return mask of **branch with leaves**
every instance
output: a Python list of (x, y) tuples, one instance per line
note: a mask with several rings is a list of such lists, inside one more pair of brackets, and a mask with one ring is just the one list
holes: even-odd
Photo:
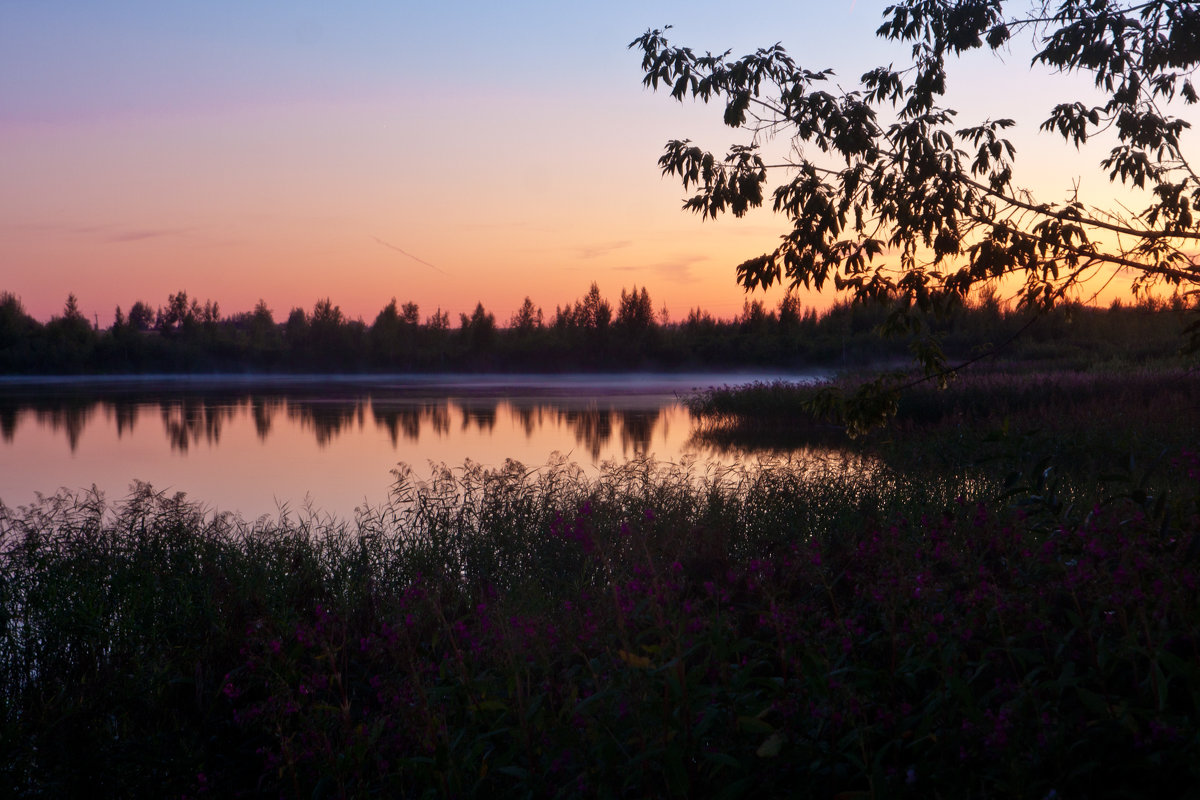
[[(787, 218), (791, 227), (774, 249), (737, 266), (737, 282), (748, 291), (784, 282), (791, 288), (823, 289), (830, 284), (856, 301), (888, 300), (896, 310), (891, 327), (920, 333), (924, 314), (946, 310), (981, 290), (1015, 278), (1024, 280), (1017, 296), (1023, 306), (1047, 309), (1069, 298), (1087, 278), (1105, 271), (1131, 274), (1134, 293), (1158, 287), (1194, 297), (1200, 290), (1200, 183), (1182, 145), (1190, 123), (1167, 112), (1175, 105), (1198, 103), (1193, 78), (1200, 63), (1200, 6), (1183, 0), (1125, 3), (1108, 0), (1048, 0), (1027, 5), (1017, 14), (1002, 0), (909, 0), (887, 7), (877, 36), (911, 44), (911, 64), (868, 69), (853, 92), (831, 86), (832, 70), (804, 70), (778, 43), (737, 59), (670, 45), (665, 30), (649, 30), (629, 45), (641, 52), (645, 86), (669, 91), (674, 99), (724, 103), (724, 124), (747, 132), (747, 139), (719, 157), (682, 138), (668, 142), (658, 165), (692, 192), (683, 207), (710, 219), (728, 212), (739, 218), (771, 197), (772, 209)], [(982, 47), (1001, 51), (1017, 34), (1031, 37), (1037, 49), (1032, 62), (1061, 73), (1088, 73), (1101, 99), (1099, 103), (1065, 102), (1050, 108), (1040, 130), (1062, 137), (1064, 145), (1083, 149), (1105, 133), (1117, 141), (1097, 162), (1113, 184), (1148, 192), (1151, 200), (1138, 212), (1089, 204), (1075, 191), (1068, 202), (1041, 201), (1016, 184), (1016, 150), (1004, 134), (1015, 122), (1002, 117), (960, 127), (955, 109), (944, 107), (948, 59)], [(946, 375), (949, 370), (935, 341), (914, 348), (927, 375)], [(783, 164), (766, 164), (763, 143), (785, 135), (792, 156)]]

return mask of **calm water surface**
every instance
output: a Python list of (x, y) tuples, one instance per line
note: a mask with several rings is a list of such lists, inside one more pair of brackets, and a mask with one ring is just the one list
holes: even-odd
[(306, 506), (349, 519), (357, 507), (386, 501), (397, 463), (411, 464), (418, 476), (430, 474), (430, 463), (460, 466), (467, 460), (494, 467), (511, 458), (534, 467), (561, 453), (590, 471), (605, 461), (647, 456), (670, 462), (686, 458), (731, 461), (746, 454), (712, 451), (694, 440), (695, 426), (679, 399), (697, 388), (759, 380), (814, 380), (812, 375), (767, 374), (568, 376), (457, 376), (370, 378), (344, 377), (61, 379), (48, 384), (8, 379), (0, 387), (0, 501), (10, 506), (24, 505), (61, 487), (76, 490), (97, 486), (110, 500), (125, 496), (134, 481), (147, 481), (157, 489), (183, 493), (217, 511), (234, 511), (248, 518)]

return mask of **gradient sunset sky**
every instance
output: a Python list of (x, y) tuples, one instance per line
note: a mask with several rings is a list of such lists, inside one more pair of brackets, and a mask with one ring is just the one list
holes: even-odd
[[(734, 281), (735, 264), (771, 249), (786, 225), (767, 211), (708, 223), (679, 209), (685, 193), (675, 180), (660, 178), (656, 162), (666, 139), (687, 137), (716, 150), (735, 138), (719, 125), (720, 108), (678, 103), (642, 88), (638, 54), (625, 46), (648, 28), (672, 24), (672, 41), (702, 50), (745, 52), (780, 41), (806, 69), (835, 68), (844, 89), (874, 65), (906, 62), (907, 49), (874, 38), (885, 2), (357, 2), (68, 2), (41, 0), (0, 5), (0, 288), (16, 294), (39, 320), (60, 313), (68, 291), (103, 325), (139, 299), (158, 307), (175, 291), (218, 301), (224, 314), (248, 310), (263, 298), (278, 319), (327, 295), (349, 315), (370, 321), (390, 297), (419, 303), (423, 318), (440, 306), (454, 318), (480, 301), (504, 323), (526, 295), (548, 312), (583, 295), (594, 280), (610, 301), (636, 283), (677, 320), (698, 305), (723, 318), (737, 314), (746, 297)], [(1085, 81), (1030, 72), (1028, 51), (1018, 48), (1003, 60), (981, 53), (951, 68), (951, 90), (965, 126), (989, 116), (1015, 117), (1022, 124), (1014, 136), (1030, 174), (1058, 201), (1082, 175), (1085, 187), (1108, 184), (1094, 166), (1100, 151), (1078, 156), (1035, 128), (1054, 102), (1075, 98)]]

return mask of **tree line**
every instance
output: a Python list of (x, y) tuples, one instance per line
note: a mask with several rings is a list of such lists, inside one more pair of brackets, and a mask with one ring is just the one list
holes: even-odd
[[(759, 300), (747, 300), (740, 315), (722, 320), (697, 307), (676, 322), (655, 308), (646, 287), (623, 290), (615, 304), (606, 299), (594, 282), (583, 296), (547, 314), (529, 299), (503, 324), (480, 302), (453, 327), (448, 313), (439, 309), (423, 317), (417, 303), (389, 301), (370, 322), (348, 316), (327, 297), (308, 310), (296, 307), (281, 321), (261, 299), (252, 311), (224, 315), (217, 303), (179, 291), (157, 308), (139, 299), (126, 312), (117, 307), (112, 325), (104, 330), (81, 314), (75, 295), (68, 296), (62, 312), (43, 324), (28, 314), (17, 296), (0, 291), (0, 374), (44, 374), (266, 371), (285, 372), (579, 371), (761, 367), (802, 369), (862, 366), (909, 358), (924, 339), (903, 336), (877, 337), (890, 318), (889, 305), (841, 302), (820, 313), (789, 293), (772, 309)], [(1087, 364), (1114, 358), (1138, 361), (1177, 352), (1187, 310), (1182, 301), (1147, 301), (1101, 308), (1068, 303), (1047, 314), (1009, 308), (991, 293), (944, 314), (934, 323), (947, 351), (965, 358), (1002, 345), (1001, 355), (1013, 359)]]

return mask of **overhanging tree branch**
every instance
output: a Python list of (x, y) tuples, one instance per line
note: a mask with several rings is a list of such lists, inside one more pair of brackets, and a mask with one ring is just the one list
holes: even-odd
[[(787, 218), (792, 228), (773, 251), (739, 264), (736, 279), (747, 291), (783, 281), (820, 290), (830, 283), (859, 301), (888, 300), (921, 313), (936, 311), (1020, 274), (1027, 276), (1021, 302), (1044, 309), (1067, 297), (1083, 273), (1102, 265), (1132, 273), (1134, 290), (1161, 283), (1179, 294), (1200, 294), (1200, 257), (1183, 249), (1200, 240), (1200, 182), (1184, 151), (1189, 122), (1167, 114), (1168, 107), (1200, 101), (1191, 79), (1200, 64), (1200, 5), (1182, 0), (1123, 3), (1113, 0), (1038, 0), (1013, 13), (1007, 0), (900, 0), (887, 8), (877, 36), (911, 43), (912, 63), (867, 70), (854, 91), (827, 90), (832, 71), (800, 68), (779, 43), (737, 59), (670, 46), (663, 30), (648, 31), (629, 45), (641, 51), (645, 86), (669, 88), (672, 98), (723, 102), (725, 124), (747, 131), (749, 140), (719, 158), (686, 140), (670, 141), (659, 163), (664, 174), (676, 176), (693, 194), (683, 206), (707, 218), (729, 212), (740, 217), (772, 196), (774, 211)], [(955, 124), (956, 111), (938, 105), (946, 92), (950, 60), (971, 49), (1004, 47), (1016, 33), (1032, 36), (1037, 48), (1033, 63), (1059, 72), (1088, 74), (1103, 97), (1097, 106), (1074, 102), (1055, 104), (1040, 127), (1076, 149), (1093, 145), (1102, 130), (1117, 141), (1096, 163), (1114, 185), (1148, 190), (1153, 200), (1138, 213), (1110, 212), (1082, 202), (1077, 185), (1069, 203), (1045, 203), (1016, 187), (1017, 153), (1003, 133), (1014, 121), (998, 117), (967, 128)], [(767, 164), (759, 149), (762, 135), (790, 135), (795, 161)], [(935, 346), (917, 357), (929, 375), (946, 367)], [(792, 174), (771, 190), (766, 183), (782, 167)]]

